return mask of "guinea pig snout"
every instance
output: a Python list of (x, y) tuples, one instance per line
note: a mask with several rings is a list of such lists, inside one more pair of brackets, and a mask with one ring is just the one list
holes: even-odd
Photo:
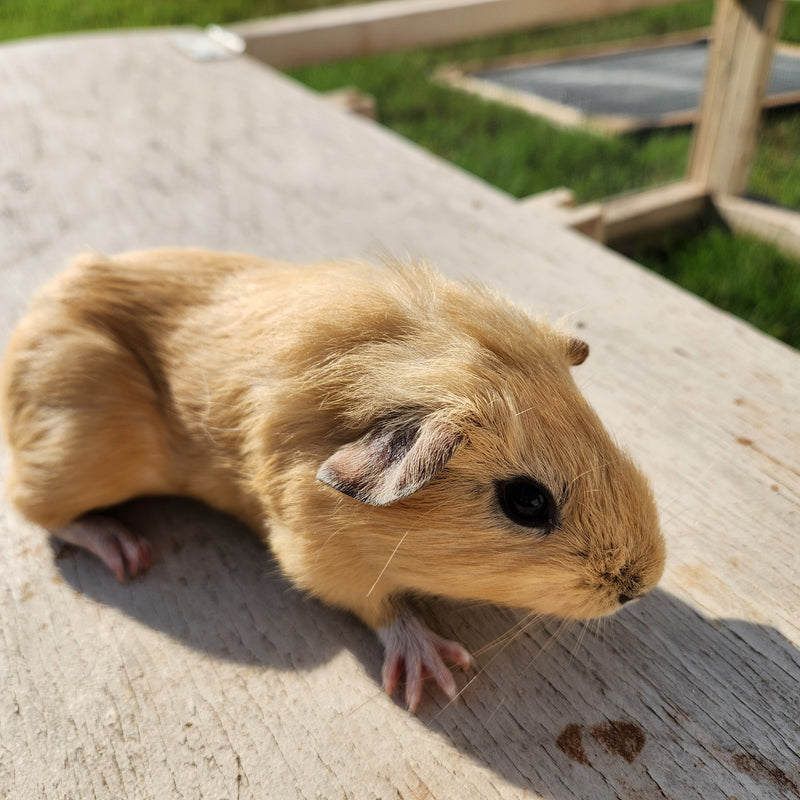
[(636, 599), (646, 593), (646, 589), (643, 589), (642, 583), (643, 583), (641, 574), (631, 569), (625, 569), (611, 581), (612, 589), (618, 592), (617, 598), (618, 602), (622, 605)]
[(601, 581), (608, 592), (616, 601), (620, 605), (624, 605), (645, 595), (654, 587), (661, 573), (660, 565), (650, 563), (649, 559), (641, 564), (634, 560), (621, 560), (613, 555), (600, 576)]

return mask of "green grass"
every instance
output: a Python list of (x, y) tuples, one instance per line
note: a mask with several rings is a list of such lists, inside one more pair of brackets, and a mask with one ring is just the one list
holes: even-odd
[(111, 28), (126, 28), (190, 24), (194, 25), (221, 24), (292, 11), (298, 11), (346, 3), (354, 0), (261, 0), (0, 0), (0, 40), (56, 33)]
[[(383, 55), (291, 70), (293, 77), (320, 91), (352, 84), (377, 97), (379, 122), (518, 197), (560, 185), (569, 186), (581, 203), (678, 179), (684, 174), (691, 136), (687, 128), (613, 138), (576, 130), (560, 130), (523, 112), (436, 86), (430, 80), (431, 73), (440, 65), (501, 56), (701, 28), (710, 25), (713, 8), (711, 1), (683, 3), (560, 28), (514, 33), (455, 46)], [(800, 137), (800, 112), (765, 113), (749, 189), (755, 195), (789, 207), (800, 208), (800, 159), (797, 154)], [(782, 37), (800, 43), (800, 5), (787, 4)]]
[[(576, 130), (560, 130), (523, 112), (435, 85), (430, 80), (431, 71), (443, 64), (693, 29), (710, 25), (713, 7), (711, 0), (658, 7), (576, 25), (509, 34), (449, 47), (388, 54), (293, 70), (290, 74), (320, 92), (352, 84), (376, 97), (381, 123), (518, 198), (557, 186), (569, 186), (580, 203), (679, 179), (684, 174), (691, 133), (684, 129), (613, 138)], [(764, 242), (744, 237), (731, 237), (717, 227), (705, 231), (670, 235), (656, 245), (635, 251), (637, 260), (799, 348), (800, 266)], [(340, 3), (321, 0), (153, 0), (5, 0), (0, 3), (0, 39), (76, 30), (159, 25), (221, 23)], [(749, 193), (792, 208), (800, 208), (800, 112), (793, 110), (763, 114), (758, 150), (753, 161)], [(800, 42), (800, 3), (787, 3), (782, 31), (784, 40)]]
[(562, 184), (571, 188), (580, 202), (679, 178), (684, 172), (690, 137), (688, 131), (663, 132), (641, 137), (604, 138), (581, 130), (561, 130), (521, 111), (434, 85), (429, 79), (430, 71), (444, 61), (431, 53), (417, 52), (401, 55), (386, 55), (325, 67), (314, 67), (291, 71), (297, 79), (322, 92), (343, 85), (354, 85), (377, 97), (380, 121), (395, 131), (519, 198)]
[[(562, 130), (522, 112), (434, 85), (428, 78), (434, 69), (443, 64), (641, 36), (709, 26), (714, 5), (710, 2), (696, 2), (638, 12), (595, 22), (540, 31), (517, 33), (451, 47), (385, 55), (293, 70), (292, 75), (320, 92), (350, 84), (376, 96), (380, 122), (518, 198), (561, 185), (571, 188), (581, 203), (674, 180), (684, 176), (691, 134), (687, 128), (621, 137), (605, 137), (578, 130)], [(750, 237), (734, 236), (714, 225), (706, 229), (671, 234), (649, 247), (633, 251), (634, 259), (795, 347), (800, 347), (800, 265), (769, 244)], [(774, 111), (763, 115), (758, 149), (752, 164), (749, 193), (788, 207), (800, 208), (800, 111)], [(800, 42), (800, 4), (787, 5), (782, 38)]]
[(702, 232), (671, 232), (657, 242), (636, 248), (632, 254), (636, 260), (716, 305), (746, 319), (764, 331), (796, 347), (800, 347), (800, 265), (770, 245), (750, 236), (740, 235), (733, 237), (721, 228), (713, 226)]
[(430, 75), (440, 65), (575, 45), (703, 27), (710, 23), (712, 8), (711, 2), (695, 2), (648, 10), (579, 25), (510, 34), (455, 46), (382, 55), (292, 70), (290, 74), (315, 89), (323, 91), (350, 84), (376, 96), (381, 123), (515, 196), (520, 197), (560, 185), (569, 186), (580, 203), (680, 178), (684, 173), (690, 137), (687, 129), (632, 137), (603, 137), (579, 130), (562, 130), (518, 110), (432, 84)]

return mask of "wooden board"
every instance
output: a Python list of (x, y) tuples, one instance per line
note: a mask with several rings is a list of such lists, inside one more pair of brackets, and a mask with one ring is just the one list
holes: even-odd
[(178, 54), (166, 32), (23, 42), (0, 47), (0, 284), (2, 339), (34, 290), (76, 250), (89, 246), (108, 251), (162, 244), (193, 244), (295, 259), (371, 256), (382, 251), (428, 258), (450, 273), (482, 277), (548, 316), (566, 316), (593, 347), (577, 378), (611, 429), (629, 446), (654, 481), (670, 552), (662, 588), (601, 625), (560, 630), (556, 622), (537, 623), (502, 645), (518, 617), (511, 611), (429, 602), (435, 627), (476, 652), (479, 671), (458, 678), (464, 694), (451, 706), (432, 693), (414, 717), (378, 690), (381, 651), (373, 636), (350, 617), (303, 598), (276, 575), (271, 560), (252, 536), (212, 513), (181, 502), (144, 503), (129, 511), (158, 543), (160, 561), (144, 578), (122, 587), (90, 556), (59, 548), (6, 507), (0, 508), (0, 798), (546, 798), (552, 800), (627, 798), (800, 798), (800, 645), (798, 572), (800, 356), (594, 243), (517, 206), (516, 202), (372, 124), (329, 108), (316, 97), (247, 58), (199, 65)]
[(769, 241), (791, 256), (800, 257), (800, 211), (784, 208), (729, 195), (720, 195), (714, 198), (714, 207), (721, 218), (733, 231), (750, 234)]
[(416, 47), (439, 45), (521, 29), (574, 22), (622, 13), (640, 8), (669, 4), (672, 0), (538, 0), (534, 3), (529, 0), (380, 0), (273, 17), (231, 25), (230, 29), (245, 40), (248, 53), (276, 67), (285, 68)]
[(617, 243), (654, 233), (698, 219), (709, 207), (710, 201), (704, 186), (688, 181), (681, 181), (652, 189), (629, 193), (608, 199), (602, 203), (604, 241)]

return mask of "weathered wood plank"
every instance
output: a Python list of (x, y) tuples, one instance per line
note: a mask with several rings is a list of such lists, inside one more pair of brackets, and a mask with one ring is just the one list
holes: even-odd
[(517, 207), (516, 202), (365, 121), (330, 110), (314, 96), (248, 59), (197, 65), (172, 50), (168, 33), (22, 42), (0, 48), (0, 323), (3, 339), (32, 291), (80, 247), (112, 251), (161, 244), (192, 244), (294, 259), (370, 256), (383, 251), (429, 258), (451, 274), (471, 274), (497, 285), (525, 305), (553, 316), (567, 315), (591, 344), (592, 355), (577, 375), (589, 398), (653, 478), (669, 547), (669, 565), (660, 591), (600, 626), (557, 633), (558, 623), (534, 623), (504, 647), (501, 638), (517, 619), (513, 612), (429, 602), (436, 627), (476, 651), (480, 669), (452, 707), (431, 695), (414, 718), (378, 690), (381, 653), (372, 635), (349, 617), (305, 599), (286, 585), (254, 538), (211, 512), (180, 502), (141, 502), (128, 512), (158, 543), (160, 561), (146, 577), (122, 587), (89, 556), (51, 547), (45, 534), (0, 506), (0, 795), (17, 798), (132, 797), (284, 797), (677, 798), (788, 798), (800, 796), (798, 573), (800, 360), (798, 354), (597, 245)]
[(603, 234), (605, 242), (616, 242), (632, 237), (641, 236), (677, 225), (697, 217), (709, 206), (708, 193), (703, 185), (687, 181), (681, 181), (676, 183), (624, 195), (606, 200), (602, 204), (603, 216)]
[(598, 241), (603, 241), (603, 209), (601, 203), (590, 203), (575, 207), (572, 191), (563, 187), (539, 193), (519, 200), (519, 205), (530, 213), (539, 214), (559, 224), (570, 228)]

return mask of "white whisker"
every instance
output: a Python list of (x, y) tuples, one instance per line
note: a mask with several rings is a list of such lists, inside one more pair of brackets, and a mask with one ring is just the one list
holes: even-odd
[(373, 584), (367, 593), (367, 597), (369, 597), (386, 571), (403, 542), (410, 532), (409, 528), (403, 535), (390, 555), (386, 563)]

